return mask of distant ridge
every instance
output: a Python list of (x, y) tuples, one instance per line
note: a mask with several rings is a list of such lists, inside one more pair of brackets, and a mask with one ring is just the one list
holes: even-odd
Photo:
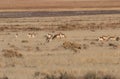
[(61, 8), (66, 8), (70, 9), (77, 8), (117, 8), (115, 7), (119, 8), (120, 6), (120, 0), (1, 0), (0, 3), (0, 9), (45, 9), (58, 8), (56, 9)]

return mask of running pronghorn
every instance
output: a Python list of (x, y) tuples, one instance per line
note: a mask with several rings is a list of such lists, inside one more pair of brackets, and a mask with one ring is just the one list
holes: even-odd
[(49, 42), (55, 39), (59, 39), (66, 38), (66, 35), (60, 32), (61, 33), (58, 33), (54, 35), (47, 33), (49, 34), (45, 35), (47, 43), (48, 42)]
[(116, 37), (115, 36), (111, 36), (110, 35), (109, 40), (114, 41), (116, 41)]
[(33, 38), (37, 35), (34, 33), (29, 33), (26, 35), (30, 38)]
[(100, 38), (99, 36), (97, 40), (99, 41), (103, 41), (101, 42), (106, 41), (119, 41), (120, 39), (120, 37), (110, 36), (101, 36)]
[(97, 38), (98, 41), (103, 41), (101, 42), (105, 41), (108, 41), (109, 40), (109, 36), (102, 36)]
[(58, 38), (59, 39), (66, 38), (66, 35), (60, 32), (60, 33), (54, 35), (52, 39), (57, 39)]
[(120, 37), (117, 37), (111, 36), (110, 35), (109, 40), (114, 41), (119, 41), (120, 39)]

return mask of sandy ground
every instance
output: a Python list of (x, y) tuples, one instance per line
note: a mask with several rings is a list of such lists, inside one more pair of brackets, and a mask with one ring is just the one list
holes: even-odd
[[(120, 23), (120, 15), (118, 14), (111, 14), (103, 15), (105, 14), (101, 15), (92, 15), (72, 16), (50, 17), (35, 17), (13, 18), (0, 18), (0, 71), (0, 77), (5, 76), (6, 76), (10, 79), (35, 79), (34, 77), (34, 73), (37, 72), (41, 72), (39, 73), (45, 72), (45, 73), (57, 71), (65, 71), (75, 73), (81, 76), (85, 74), (86, 72), (93, 71), (97, 72), (101, 71), (105, 73), (108, 73), (113, 74), (118, 77), (119, 77), (120, 69), (120, 41), (112, 40), (105, 41), (103, 42), (96, 40), (99, 37), (104, 35), (119, 37), (120, 35), (120, 27), (119, 29)], [(66, 37), (67, 38), (51, 40), (51, 42), (47, 43), (44, 36), (48, 33), (55, 34), (59, 33), (60, 32), (65, 33)], [(81, 44), (81, 49), (78, 49), (75, 51), (71, 48), (66, 49), (62, 46), (65, 41), (69, 41), (74, 43), (77, 44)], [(35, 34), (35, 38), (28, 37), (29, 32), (30, 33), (34, 33)], [(22, 54), (20, 55), (14, 55), (14, 51), (19, 54)], [(13, 55), (12, 53), (8, 50), (12, 50)], [(35, 78), (38, 79), (40, 78)]]

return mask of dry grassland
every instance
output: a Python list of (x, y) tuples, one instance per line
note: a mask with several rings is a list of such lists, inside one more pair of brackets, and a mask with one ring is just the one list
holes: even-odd
[[(12, 18), (8, 17), (2, 17), (9, 15), (5, 13), (0, 13), (0, 70), (0, 79), (120, 79), (120, 14), (119, 12), (116, 14), (99, 14), (91, 15), (57, 16), (51, 16), (39, 17), (41, 16), (33, 17), (20, 17), (11, 13), (10, 14), (17, 17)], [(70, 0), (62, 0), (64, 1), (54, 0), (50, 1), (30, 0), (27, 3), (27, 0), (5, 0), (0, 2), (0, 7), (2, 12), (5, 11), (10, 11), (14, 12), (19, 10), (20, 12), (25, 11), (34, 11), (39, 10), (37, 11), (44, 10), (62, 11), (66, 10), (69, 11), (73, 10), (77, 10), (77, 11), (85, 9), (86, 10), (106, 9), (108, 10), (113, 9), (119, 11), (120, 4), (120, 0), (111, 0), (91, 1), (87, 1), (74, 0), (76, 1)], [(59, 36), (62, 32), (67, 38), (63, 38)], [(46, 38), (47, 34), (52, 36), (50, 38)], [(49, 43), (46, 39), (50, 39)], [(59, 35), (54, 38), (52, 38), (56, 35)]]
[[(102, 75), (100, 79), (115, 79), (114, 77), (119, 77), (120, 69), (119, 67), (120, 65), (119, 61), (120, 57), (120, 43), (119, 38), (117, 40), (113, 40), (103, 41), (98, 40), (98, 37), (105, 36), (118, 37), (120, 36), (120, 18), (119, 14), (103, 14), (101, 15), (83, 15), (77, 16), (45, 17), (35, 17), (13, 18), (0, 18), (0, 51), (1, 52), (0, 57), (1, 60), (0, 65), (0, 72), (1, 78), (7, 79), (37, 79), (41, 78), (44, 73), (44, 78), (53, 79), (59, 79), (59, 76), (55, 77), (57, 76), (53, 73), (59, 74), (60, 71), (61, 73), (63, 78), (61, 79), (67, 79), (74, 78), (74, 77), (67, 75), (67, 78), (66, 78), (66, 74), (62, 72), (66, 72), (69, 74), (72, 74), (79, 77), (78, 79), (84, 78), (87, 79), (92, 75), (93, 79), (99, 79), (98, 76), (94, 76), (98, 73), (102, 73), (105, 75)], [(60, 32), (64, 33), (67, 37), (65, 38), (59, 39), (55, 39), (48, 43), (46, 41), (44, 36), (48, 33), (53, 34), (59, 33)], [(92, 73), (87, 75), (89, 77), (84, 77), (87, 72), (88, 72)], [(34, 37), (30, 37), (29, 33), (34, 35)], [(46, 73), (50, 73), (54, 76), (52, 76)], [(107, 78), (104, 76), (108, 74)], [(48, 75), (47, 77), (45, 76)]]

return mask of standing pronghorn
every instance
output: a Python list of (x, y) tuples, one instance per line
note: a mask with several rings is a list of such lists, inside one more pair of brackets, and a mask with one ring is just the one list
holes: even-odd
[(52, 41), (52, 39), (53, 35), (48, 33), (49, 34), (45, 35), (47, 43), (48, 42)]
[(30, 38), (33, 38), (37, 35), (34, 33), (29, 33), (26, 35)]

